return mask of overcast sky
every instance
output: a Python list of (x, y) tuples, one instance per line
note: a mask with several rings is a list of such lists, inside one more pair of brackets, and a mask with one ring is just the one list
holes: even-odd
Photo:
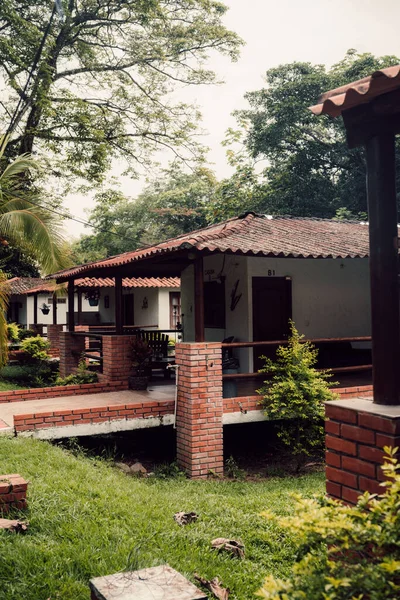
[[(208, 132), (204, 139), (204, 144), (210, 147), (209, 160), (218, 177), (228, 176), (230, 172), (225, 156), (225, 150), (221, 145), (228, 127), (236, 125), (231, 113), (236, 109), (246, 106), (243, 96), (246, 91), (260, 89), (263, 85), (263, 77), (266, 70), (277, 65), (294, 61), (303, 61), (331, 65), (342, 59), (349, 48), (378, 55), (392, 54), (400, 56), (400, 43), (398, 29), (400, 18), (400, 0), (394, 0), (278, 0), (224, 0), (229, 9), (225, 19), (225, 25), (240, 35), (245, 42), (239, 62), (233, 63), (222, 57), (213, 57), (209, 64), (226, 83), (218, 86), (206, 86), (184, 91), (184, 99), (196, 102), (203, 113), (203, 128)], [(92, 202), (90, 197), (75, 196), (67, 199), (65, 203), (75, 216), (86, 218), (84, 208), (91, 208)], [(144, 181), (124, 180), (122, 188), (127, 195), (134, 196), (142, 189)], [(68, 220), (66, 227), (74, 237), (83, 232), (90, 233), (89, 229)]]

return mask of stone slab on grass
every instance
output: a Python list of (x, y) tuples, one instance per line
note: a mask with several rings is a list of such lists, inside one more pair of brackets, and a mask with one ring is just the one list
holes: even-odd
[(207, 596), (181, 574), (167, 565), (163, 565), (158, 567), (148, 568), (133, 572), (127, 572), (101, 577), (93, 578), (90, 582), (91, 596), (92, 600), (207, 600)]

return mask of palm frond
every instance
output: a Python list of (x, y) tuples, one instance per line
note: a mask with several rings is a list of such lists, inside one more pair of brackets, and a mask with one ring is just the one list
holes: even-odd
[(67, 253), (65, 251), (65, 242), (59, 222), (53, 219), (51, 215), (37, 207), (33, 207), (27, 203), (23, 209), (22, 204), (20, 200), (18, 203), (19, 208), (10, 209), (10, 202), (6, 212), (0, 211), (0, 234), (13, 243), (14, 245), (23, 249), (38, 262), (44, 274), (47, 274), (58, 270), (68, 263)]
[[(66, 252), (67, 243), (63, 235), (60, 220), (44, 208), (36, 205), (41, 201), (26, 175), (30, 172), (40, 169), (40, 165), (29, 155), (25, 154), (20, 156), (0, 170), (0, 235), (22, 249), (36, 261), (44, 274), (54, 272), (69, 265), (68, 252)], [(0, 160), (4, 151), (0, 137)]]

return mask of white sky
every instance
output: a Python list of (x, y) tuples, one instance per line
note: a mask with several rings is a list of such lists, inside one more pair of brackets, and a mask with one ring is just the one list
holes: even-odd
[[(300, 61), (331, 65), (342, 59), (349, 48), (354, 48), (360, 52), (370, 52), (378, 56), (389, 54), (400, 55), (399, 25), (400, 19), (400, 0), (302, 0), (223, 0), (229, 9), (224, 21), (225, 25), (240, 35), (246, 43), (242, 50), (240, 60), (234, 64), (221, 56), (213, 57), (210, 66), (225, 83), (221, 85), (191, 88), (184, 91), (184, 100), (196, 102), (204, 116), (202, 126), (208, 133), (202, 142), (210, 148), (209, 161), (219, 178), (230, 175), (225, 155), (225, 150), (221, 145), (228, 127), (235, 126), (235, 119), (230, 115), (234, 110), (246, 106), (243, 96), (246, 91), (260, 89), (263, 85), (263, 75), (267, 69), (287, 62)], [(93, 204), (91, 197), (76, 196), (66, 199), (65, 204), (75, 216), (87, 219), (84, 208), (91, 208)], [(138, 181), (125, 180), (121, 189), (128, 195), (133, 196), (140, 192), (145, 179)], [(93, 230), (68, 221), (65, 227), (74, 238), (83, 232), (89, 233)]]

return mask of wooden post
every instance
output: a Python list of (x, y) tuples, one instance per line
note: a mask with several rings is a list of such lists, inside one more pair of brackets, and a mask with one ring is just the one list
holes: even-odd
[(53, 324), (57, 324), (57, 297), (55, 293), (54, 292), (52, 297), (53, 319)]
[(400, 405), (400, 333), (399, 310), (397, 209), (395, 179), (395, 136), (391, 132), (374, 136), (366, 142), (368, 203), (370, 242), (370, 276), (371, 298), (373, 372), (374, 402), (378, 404)]
[(33, 307), (33, 323), (36, 325), (38, 322), (38, 295), (35, 293), (33, 297), (34, 306)]
[(204, 342), (205, 337), (204, 326), (204, 286), (203, 263), (203, 257), (199, 256), (194, 263), (194, 272), (195, 312), (195, 342)]
[(74, 299), (75, 283), (74, 279), (68, 280), (68, 330), (72, 333), (75, 329), (74, 305)]
[(115, 318), (116, 334), (120, 336), (123, 332), (123, 318), (122, 301), (123, 303), (122, 296), (122, 276), (115, 276)]
[(82, 324), (82, 291), (79, 289), (78, 288), (77, 295), (77, 323), (78, 325)]

